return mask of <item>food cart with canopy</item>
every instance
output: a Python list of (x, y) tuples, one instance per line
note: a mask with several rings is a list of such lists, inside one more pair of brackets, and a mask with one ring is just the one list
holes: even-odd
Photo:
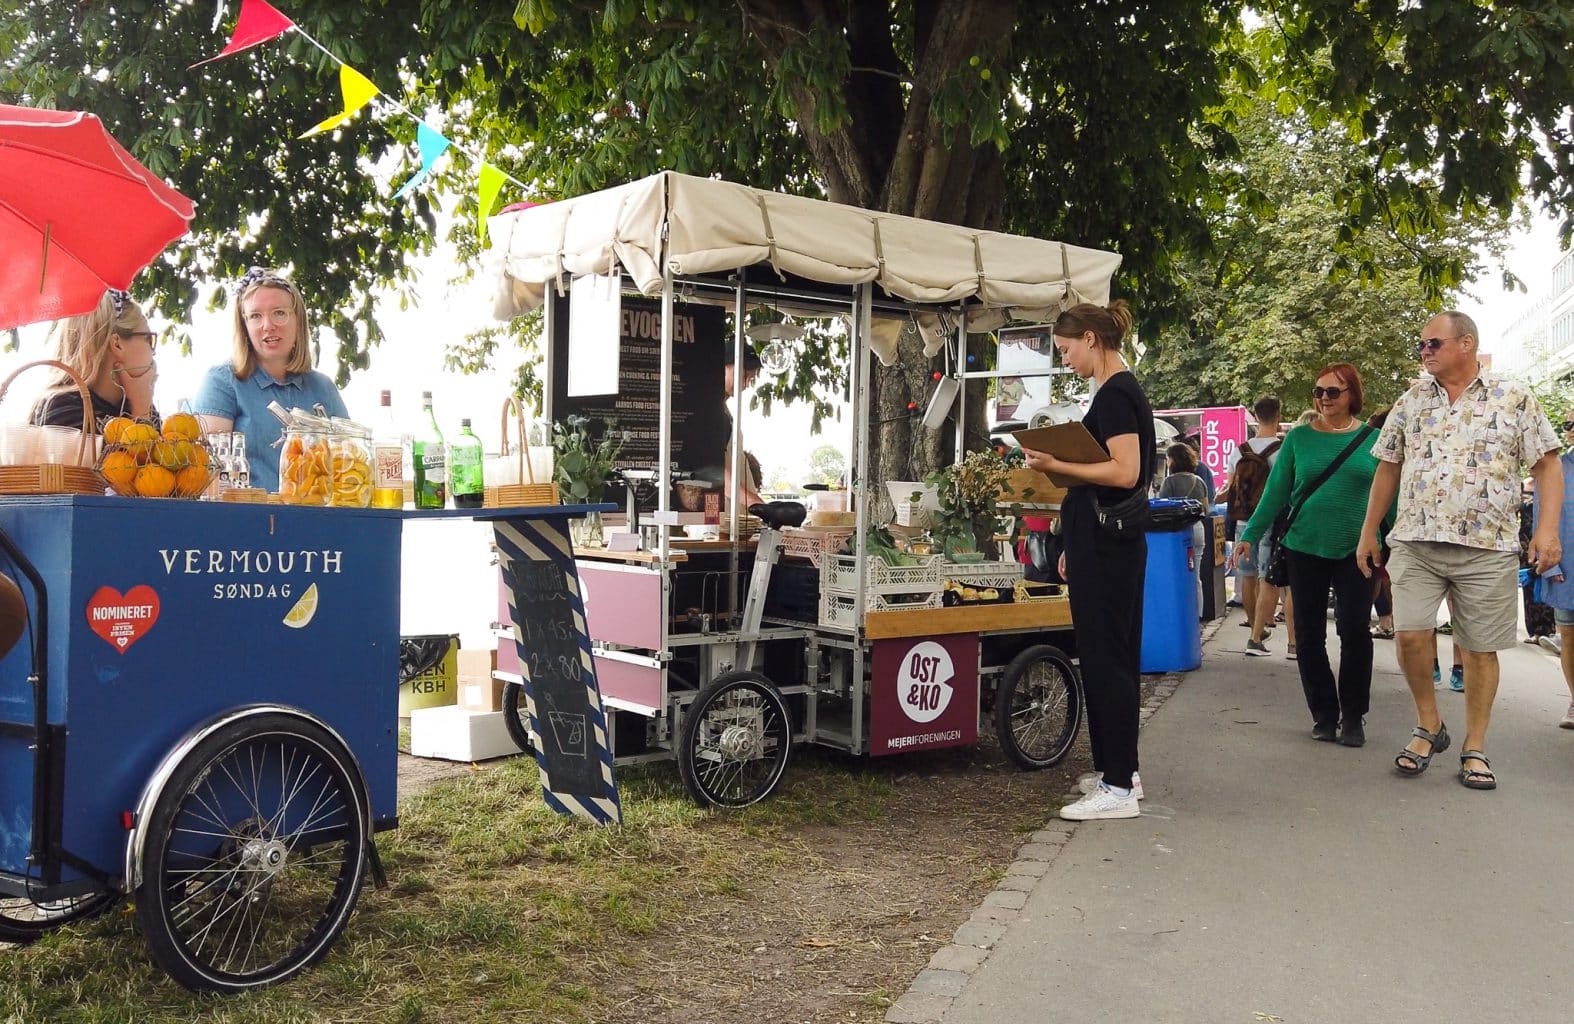
[[(628, 184), (554, 203), (504, 211), (489, 222), (496, 315), (504, 320), (544, 306), (547, 337), (554, 337), (572, 281), (590, 275), (619, 278), (623, 292), (659, 298), (659, 436), (654, 459), (656, 536), (645, 551), (575, 550), (599, 685), (611, 719), (606, 740), (618, 762), (675, 757), (692, 795), (701, 802), (736, 806), (762, 799), (779, 783), (794, 743), (813, 742), (855, 753), (882, 754), (972, 743), (982, 716), (992, 712), (1004, 751), (1025, 767), (1043, 767), (1064, 757), (1080, 724), (1081, 706), (1065, 596), (973, 607), (939, 607), (939, 599), (905, 607), (891, 600), (931, 585), (939, 558), (897, 567), (868, 557), (868, 531), (875, 513), (869, 463), (870, 379), (876, 357), (889, 366), (897, 357), (897, 334), (910, 320), (919, 326), (928, 358), (945, 351), (950, 372), (938, 383), (957, 395), (956, 449), (963, 452), (963, 380), (999, 373), (968, 370), (969, 336), (1015, 321), (1046, 322), (1076, 302), (1106, 303), (1118, 254), (1064, 243), (917, 219), (665, 171)], [(821, 597), (818, 615), (768, 616), (763, 612), (785, 531), (795, 524), (792, 509), (754, 506), (763, 523), (752, 546), (742, 543), (743, 519), (734, 484), (724, 541), (694, 542), (678, 537), (672, 498), (675, 322), (687, 302), (731, 310), (733, 360), (743, 360), (747, 311), (762, 303), (796, 315), (845, 317), (850, 333), (852, 531), (849, 556), (818, 551)], [(698, 616), (685, 614), (685, 567), (713, 552), (725, 558), (725, 569), (705, 572), (719, 597)], [(732, 480), (740, 479), (742, 403), (733, 395)], [(519, 669), (510, 688), (515, 708), (529, 673)], [(538, 725), (527, 716), (518, 728), (539, 739)], [(1045, 631), (1058, 631), (1060, 647), (1041, 642)]]

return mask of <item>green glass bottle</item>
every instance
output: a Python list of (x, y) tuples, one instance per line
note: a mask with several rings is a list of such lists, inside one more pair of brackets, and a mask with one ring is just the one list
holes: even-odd
[(441, 509), (445, 507), (448, 478), (447, 467), (447, 448), (433, 412), (432, 392), (422, 392), (422, 403), (425, 422), (412, 441), (412, 466), (414, 473), (414, 491), (415, 507), (419, 509)]
[(449, 447), (449, 459), (451, 490), (456, 508), (478, 508), (482, 506), (484, 492), (482, 443), (472, 431), (470, 419), (465, 418), (461, 420), (461, 433)]

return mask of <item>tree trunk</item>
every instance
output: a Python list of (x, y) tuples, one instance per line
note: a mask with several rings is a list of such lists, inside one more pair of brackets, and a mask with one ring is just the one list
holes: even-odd
[[(1002, 153), (991, 143), (973, 148), (966, 123), (946, 127), (932, 110), (935, 98), (953, 76), (1004, 68), (1010, 57), (1018, 0), (914, 0), (912, 29), (914, 58), (911, 69), (901, 64), (893, 44), (891, 20), (884, 5), (853, 3), (845, 21), (852, 72), (842, 86), (850, 117), (836, 131), (824, 132), (815, 126), (816, 95), (802, 83), (790, 87), (807, 145), (831, 201), (992, 230), (1001, 220)], [(877, 364), (870, 380), (870, 481), (917, 480), (955, 460), (955, 409), (940, 430), (926, 430), (920, 422), (935, 389), (934, 373), (945, 368), (942, 358), (925, 359), (918, 331), (905, 328), (899, 339), (897, 362), (888, 368)], [(842, 9), (826, 0), (803, 3), (795, 12), (759, 0), (744, 7), (762, 16), (748, 25), (772, 53), (807, 35), (816, 18), (843, 20)], [(989, 445), (985, 381), (967, 382), (965, 447), (972, 451)]]

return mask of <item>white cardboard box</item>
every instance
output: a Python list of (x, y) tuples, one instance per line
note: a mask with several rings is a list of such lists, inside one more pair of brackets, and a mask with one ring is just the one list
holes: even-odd
[(415, 710), (411, 716), (411, 755), (457, 761), (478, 761), (521, 753), (507, 732), (502, 711), (485, 712), (450, 706)]

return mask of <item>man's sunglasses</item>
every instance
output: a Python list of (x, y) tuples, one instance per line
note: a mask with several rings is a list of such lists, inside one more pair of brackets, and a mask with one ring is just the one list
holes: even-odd
[(1429, 352), (1435, 352), (1439, 350), (1447, 340), (1455, 340), (1458, 336), (1454, 336), (1449, 338), (1423, 338), (1417, 343), (1416, 350), (1418, 355)]
[(1342, 395), (1346, 393), (1347, 389), (1338, 386), (1323, 388), (1325, 387), (1314, 386), (1312, 392), (1315, 399), (1337, 400)]

